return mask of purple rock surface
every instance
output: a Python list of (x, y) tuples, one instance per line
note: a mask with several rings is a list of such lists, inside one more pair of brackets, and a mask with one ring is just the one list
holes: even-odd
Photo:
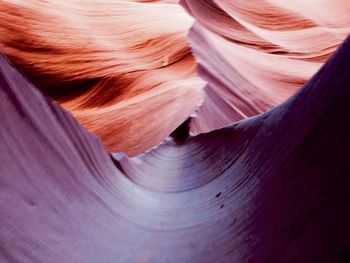
[(283, 263), (294, 262), (348, 262), (350, 242), (350, 109), (350, 39), (348, 39), (325, 65), (298, 93), (281, 105), (267, 112), (212, 132), (178, 140), (169, 138), (156, 148), (133, 158), (120, 154), (108, 155), (98, 138), (82, 129), (71, 115), (50, 99), (42, 94), (8, 63), (5, 57), (0, 57), (0, 227), (0, 262), (58, 262), (255, 262)]

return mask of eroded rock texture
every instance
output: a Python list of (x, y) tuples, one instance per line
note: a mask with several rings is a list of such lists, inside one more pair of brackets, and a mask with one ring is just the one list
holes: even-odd
[(196, 134), (219, 128), (238, 120), (261, 113), (281, 103), (303, 85), (323, 64), (350, 32), (349, 1), (341, 0), (304, 1), (258, 0), (247, 1), (233, 0), (183, 0), (182, 4), (196, 20), (189, 37), (192, 48), (197, 61), (200, 65), (200, 75), (207, 81), (205, 102), (192, 122), (192, 132)]
[[(157, 145), (182, 123), (191, 116), (191, 134), (197, 134), (214, 130), (234, 122), (263, 112), (283, 102), (305, 83), (323, 64), (350, 32), (349, 5), (348, 0), (296, 1), (266, 0), (241, 1), (237, 0), (184, 0), (180, 2), (187, 12), (180, 7), (176, 0), (158, 1), (114, 0), (93, 1), (77, 0), (65, 1), (47, 0), (0, 0), (0, 48), (11, 60), (41, 90), (56, 100), (76, 118), (82, 126), (100, 136), (104, 144), (110, 151), (117, 152), (122, 151), (131, 156), (141, 153)], [(195, 70), (199, 63), (199, 76)], [(188, 33), (195, 19), (195, 24)], [(207, 81), (207, 86), (201, 78)]]
[(109, 150), (126, 152), (131, 156), (149, 149), (158, 144), (183, 122), (202, 103), (204, 82), (196, 75), (196, 66), (187, 42), (187, 32), (193, 21), (180, 6), (171, 1), (87, 1), (83, 0), (63, 1), (27, 1), (0, 0), (0, 48), (19, 68), (23, 70), (38, 88), (61, 103), (64, 108), (70, 111), (81, 124), (90, 131), (99, 135)]
[(72, 116), (49, 98), (44, 96), (13, 68), (3, 56), (0, 60), (1, 69), (0, 82), (0, 142), (1, 148), (0, 165), (0, 260), (6, 262), (275, 262), (346, 262), (350, 243), (349, 219), (350, 157), (350, 114), (348, 104), (350, 96), (350, 41), (349, 38), (328, 62), (298, 93), (281, 105), (263, 114), (241, 121), (222, 129), (186, 138), (186, 126), (153, 150), (132, 158), (120, 154), (108, 155), (99, 139), (81, 128)]

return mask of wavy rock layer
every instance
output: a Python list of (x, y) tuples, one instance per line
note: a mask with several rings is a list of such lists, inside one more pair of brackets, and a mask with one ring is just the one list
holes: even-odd
[(0, 0), (0, 47), (18, 67), (26, 73), (39, 89), (60, 102), (62, 106), (71, 112), (84, 127), (100, 136), (110, 151), (124, 151), (131, 155), (142, 152), (158, 144), (186, 119), (202, 102), (202, 88), (204, 84), (195, 74), (196, 67), (187, 43), (187, 32), (192, 23), (191, 19), (180, 6), (173, 4), (177, 1), (83, 1), (79, 0), (69, 1), (14, 1)]
[(350, 96), (350, 38), (311, 81), (296, 95), (275, 109), (226, 128), (186, 139), (186, 127), (173, 134), (174, 139), (166, 141), (154, 150), (130, 159), (120, 155), (108, 156), (99, 140), (79, 126), (72, 116), (60, 108), (58, 104), (41, 94), (1, 57), (0, 62), (0, 125), (1, 164), (0, 219), (1, 262), (215, 262), (345, 262), (350, 244), (349, 215), (350, 157), (350, 114), (348, 103)]
[(306, 1), (254, 0), (250, 1), (210, 0), (183, 0), (182, 4), (196, 22), (190, 33), (189, 40), (200, 70), (200, 76), (208, 82), (203, 95), (204, 84), (196, 75), (196, 65), (187, 42), (187, 32), (193, 21), (178, 4), (176, 0), (162, 1), (141, 0), (95, 1), (58, 1), (0, 0), (0, 48), (31, 80), (39, 89), (60, 102), (63, 107), (71, 112), (84, 127), (100, 136), (110, 151), (123, 151), (130, 155), (136, 155), (157, 145), (196, 110), (190, 126), (193, 135), (217, 129), (238, 120), (264, 112), (284, 101), (309, 79), (333, 52), (350, 31), (349, 2), (345, 0), (319, 0), (316, 7)]
[(277, 105), (285, 100), (305, 83), (323, 64), (350, 32), (349, 1), (341, 0), (303, 1), (260, 0), (244, 1), (220, 0), (183, 0), (182, 4), (197, 21), (190, 34), (190, 40), (196, 59), (200, 65), (201, 75), (207, 81), (205, 103), (199, 110), (197, 117), (192, 119), (192, 130), (194, 134), (210, 131), (224, 126), (235, 121), (263, 112)]

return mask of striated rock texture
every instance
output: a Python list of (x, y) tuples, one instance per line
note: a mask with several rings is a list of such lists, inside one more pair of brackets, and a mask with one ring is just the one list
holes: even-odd
[(196, 66), (187, 42), (187, 32), (193, 21), (183, 9), (173, 1), (133, 1), (129, 0), (107, 1), (88, 1), (84, 0), (58, 1), (0, 0), (0, 48), (18, 67), (24, 71), (38, 88), (61, 103), (64, 108), (70, 111), (84, 127), (100, 136), (110, 151), (123, 151), (133, 156), (158, 144), (183, 122), (202, 103), (204, 82), (196, 75)]
[[(350, 32), (350, 5), (348, 0), (291, 1), (271, 0), (182, 0), (181, 4), (187, 11), (180, 7), (177, 0), (154, 1), (148, 0), (87, 0), (58, 1), (54, 0), (0, 0), (0, 48), (18, 68), (22, 70), (39, 89), (59, 102), (66, 109), (88, 130), (100, 136), (105, 146), (112, 152), (122, 151), (132, 156), (156, 146), (182, 123), (191, 116), (191, 134), (197, 134), (217, 129), (234, 122), (264, 112), (281, 103), (303, 85), (323, 64)], [(200, 79), (197, 74), (195, 59), (198, 64)], [(189, 29), (193, 23), (194, 18), (196, 22), (187, 36)], [(204, 83), (201, 78), (208, 82), (203, 92)]]
[(350, 111), (348, 106), (350, 97), (350, 40), (349, 38), (330, 60), (298, 93), (281, 105), (265, 113), (219, 130), (193, 137), (185, 135), (189, 128), (188, 123), (176, 130), (170, 138), (153, 150), (130, 159), (120, 154), (108, 155), (97, 137), (82, 129), (72, 116), (49, 98), (44, 96), (13, 68), (4, 57), (0, 57), (0, 188), (0, 262), (7, 262), (197, 262), (333, 262), (345, 262), (349, 258), (350, 236), (349, 222), (350, 178)]
[(345, 0), (332, 0), (310, 1), (298, 0), (292, 1), (270, 0), (181, 0), (182, 4), (186, 9), (196, 20), (189, 37), (192, 48), (197, 61), (200, 65), (200, 75), (207, 81), (205, 102), (192, 122), (192, 132), (195, 134), (219, 128), (238, 120), (263, 112), (281, 103), (303, 85), (323, 64), (350, 32), (350, 2)]

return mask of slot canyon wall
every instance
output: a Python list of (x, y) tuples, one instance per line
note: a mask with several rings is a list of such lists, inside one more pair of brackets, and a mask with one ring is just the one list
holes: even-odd
[(0, 262), (7, 262), (247, 262), (348, 262), (350, 243), (350, 111), (348, 107), (350, 95), (350, 3), (344, 0), (293, 1), (267, 0), (224, 0), (140, 1), (122, 0), (84, 1), (0, 0), (0, 9), (0, 220)]

